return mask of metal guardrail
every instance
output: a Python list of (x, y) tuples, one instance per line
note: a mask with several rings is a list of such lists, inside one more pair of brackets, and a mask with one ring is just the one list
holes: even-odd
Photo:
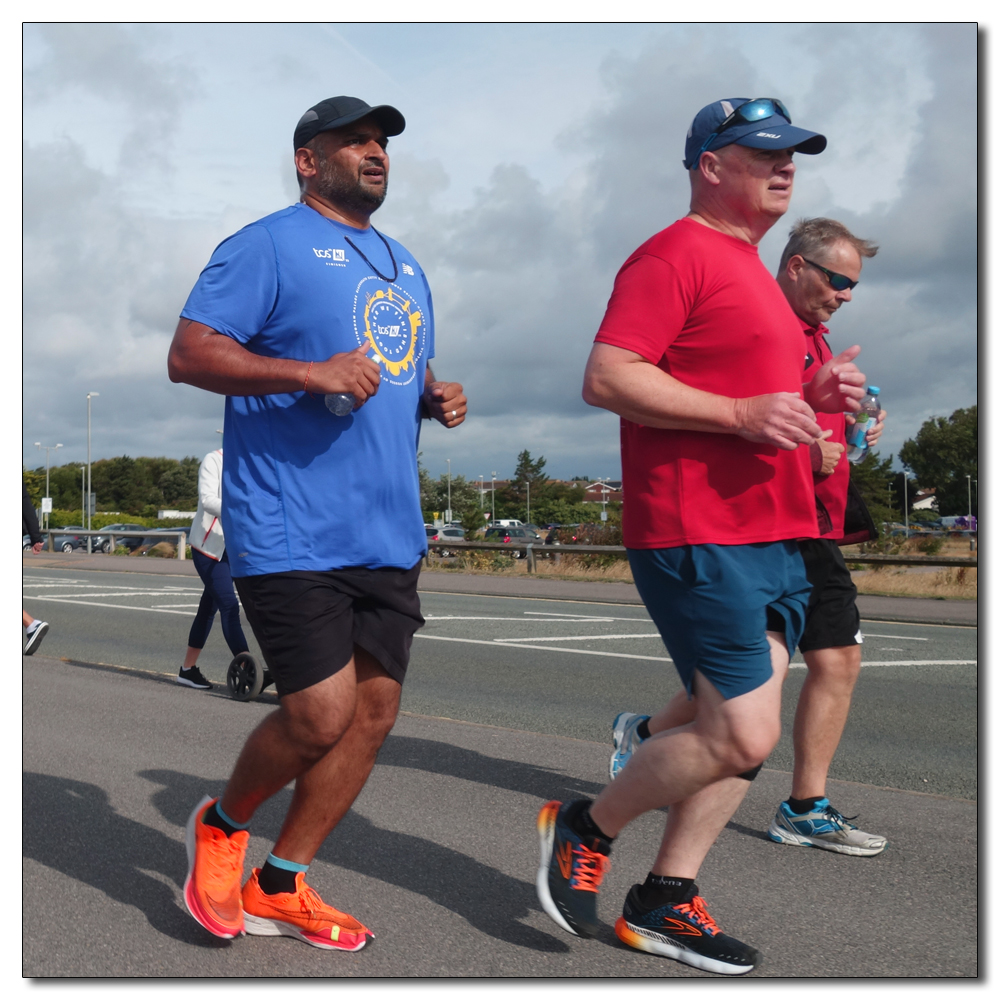
[(80, 530), (61, 528), (40, 529), (40, 534), (48, 536), (47, 545), (47, 551), (55, 552), (54, 541), (55, 536), (88, 537), (88, 554), (92, 554), (90, 539), (99, 536), (107, 537), (110, 542), (110, 553), (114, 552), (116, 545), (116, 539), (124, 537), (135, 537), (144, 538), (162, 535), (164, 541), (174, 539), (177, 549), (177, 559), (182, 560), (186, 559), (187, 532), (183, 529), (174, 530), (170, 529), (150, 529), (142, 532), (132, 531), (84, 530)]
[[(428, 555), (425, 559), (425, 564), (430, 566), (429, 557), (430, 551), (491, 550), (524, 552), (527, 560), (527, 569), (529, 573), (535, 572), (535, 561), (538, 556), (588, 554), (611, 555), (627, 558), (627, 549), (623, 546), (587, 545), (568, 544), (564, 545), (551, 545), (527, 543), (497, 543), (464, 541), (428, 541)], [(879, 565), (959, 567), (978, 567), (978, 557), (951, 557), (863, 554), (856, 555), (844, 553), (845, 562)]]

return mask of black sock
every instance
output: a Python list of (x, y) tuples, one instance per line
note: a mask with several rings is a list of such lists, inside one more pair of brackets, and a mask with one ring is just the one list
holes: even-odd
[(649, 739), (651, 734), (648, 728), (648, 719), (646, 719), (637, 725), (636, 729), (636, 733), (641, 740)]
[(694, 880), (690, 878), (682, 878), (671, 876), (659, 876), (650, 872), (643, 885), (639, 887), (637, 894), (641, 905), (647, 909), (653, 909), (657, 907), (682, 901), (694, 885)]
[(273, 865), (267, 860), (258, 873), (258, 880), (261, 890), (266, 894), (286, 893), (295, 892), (296, 872)]
[(231, 837), (234, 833), (243, 828), (234, 826), (220, 816), (217, 808), (217, 803), (213, 803), (203, 814), (202, 821), (205, 824), (219, 829), (226, 833), (227, 837)]
[(816, 804), (824, 796), (817, 796), (799, 800), (790, 797), (787, 801), (789, 806), (794, 813), (798, 814), (802, 814), (810, 812), (815, 808)]
[(568, 807), (565, 819), (570, 828), (582, 838), (601, 838), (609, 844), (613, 842), (614, 838), (610, 837), (601, 830), (592, 819), (590, 815), (591, 800), (577, 800)]

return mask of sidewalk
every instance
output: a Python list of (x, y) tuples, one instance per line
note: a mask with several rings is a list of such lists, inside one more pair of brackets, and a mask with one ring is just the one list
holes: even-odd
[[(642, 605), (634, 584), (612, 582), (596, 582), (466, 574), (425, 570), (421, 573), (419, 589), (426, 592), (566, 600), (627, 605)], [(858, 595), (858, 605), (863, 620), (944, 625), (976, 626), (978, 622), (978, 602)], [(80, 553), (45, 553), (22, 556), (24, 570), (47, 568), (52, 569), (142, 573), (198, 577), (192, 561), (141, 556), (130, 557)]]

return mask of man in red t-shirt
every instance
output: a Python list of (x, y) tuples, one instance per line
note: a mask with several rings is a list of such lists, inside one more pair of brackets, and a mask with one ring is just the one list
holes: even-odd
[[(795, 758), (791, 797), (780, 805), (768, 833), (778, 843), (815, 847), (855, 856), (873, 856), (887, 847), (886, 838), (861, 831), (832, 807), (826, 795), (827, 774), (845, 726), (861, 664), (861, 632), (854, 585), (838, 544), (842, 543), (850, 473), (845, 451), (845, 415), (820, 413), (816, 419), (828, 437), (810, 446), (820, 538), (799, 541), (811, 589), (805, 629), (799, 643), (808, 671), (798, 702), (793, 731)], [(795, 313), (805, 337), (805, 380), (810, 380), (832, 356), (824, 324), (842, 304), (851, 300), (852, 290), (860, 278), (863, 259), (876, 255), (876, 244), (856, 238), (841, 222), (817, 217), (797, 222), (782, 255), (776, 282)], [(885, 411), (867, 436), (870, 445), (879, 440)]]
[(621, 415), (625, 538), (636, 584), (690, 696), (696, 696), (694, 722), (645, 738), (619, 776), (594, 801), (548, 802), (537, 817), (542, 853), (536, 886), (544, 910), (565, 930), (588, 937), (597, 934), (596, 895), (614, 839), (627, 823), (649, 810), (670, 806), (661, 848), (645, 883), (632, 887), (615, 928), (619, 938), (629, 945), (721, 974), (745, 974), (757, 965), (759, 952), (718, 930), (694, 884), (701, 862), (736, 807), (729, 778), (746, 787), (777, 741), (780, 730), (780, 694), (790, 655), (801, 634), (810, 589), (795, 539), (817, 536), (809, 447), (823, 435), (814, 411), (857, 410), (865, 379), (852, 363), (860, 348), (852, 347), (827, 363), (803, 386), (801, 326), (757, 254), (757, 243), (788, 208), (794, 177), (793, 152), (820, 153), (826, 137), (795, 127), (780, 100), (730, 99), (704, 107), (693, 121), (684, 153), (693, 193), (689, 215), (650, 239), (627, 260), (620, 272), (588, 362), (583, 399)]

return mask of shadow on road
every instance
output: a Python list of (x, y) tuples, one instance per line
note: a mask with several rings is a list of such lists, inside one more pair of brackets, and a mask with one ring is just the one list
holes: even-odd
[(377, 764), (415, 769), (431, 773), (454, 777), (541, 798), (564, 801), (597, 795), (605, 785), (568, 776), (553, 769), (489, 756), (444, 742), (390, 734), (380, 750)]
[[(177, 892), (147, 872), (157, 872), (181, 889), (188, 869), (184, 845), (149, 827), (116, 813), (111, 807), (106, 793), (94, 784), (29, 772), (23, 774), (23, 855), (141, 911), (156, 930), (186, 944), (211, 948), (229, 946), (230, 942), (210, 936), (199, 927), (177, 901)], [(212, 783), (201, 782), (201, 789)]]
[[(317, 859), (419, 894), (461, 917), (488, 936), (535, 951), (566, 953), (570, 947), (555, 937), (520, 923), (532, 911), (540, 911), (533, 883), (518, 880), (457, 851), (413, 835), (381, 829), (364, 817), (350, 811), (318, 852)], [(184, 825), (193, 806), (205, 794), (219, 794), (218, 784), (187, 774), (159, 769), (140, 772), (138, 776), (162, 787), (153, 794), (152, 803), (169, 822)], [(253, 820), (252, 834), (274, 841), (292, 796), (285, 789), (262, 806)]]

